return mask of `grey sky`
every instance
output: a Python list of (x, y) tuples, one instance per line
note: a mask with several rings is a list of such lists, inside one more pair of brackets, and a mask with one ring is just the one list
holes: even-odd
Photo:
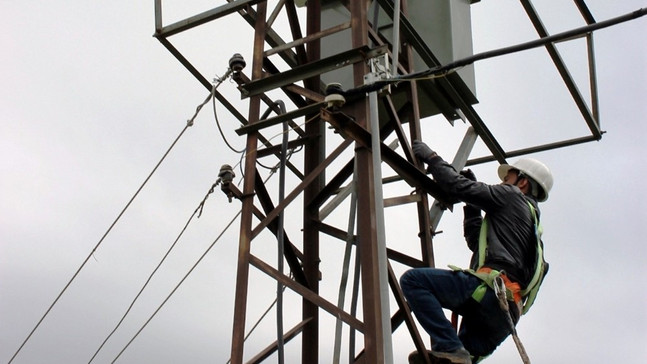
[[(0, 301), (0, 361), (7, 361), (86, 257), (208, 93), (154, 38), (153, 1), (65, 2), (0, 0), (2, 64), (0, 73)], [(645, 261), (647, 254), (641, 228), (647, 220), (644, 196), (647, 100), (647, 46), (644, 40), (646, 17), (594, 33), (602, 129), (607, 132), (601, 141), (533, 155), (550, 166), (556, 179), (553, 194), (541, 207), (550, 272), (535, 306), (517, 327), (533, 363), (598, 362), (644, 363), (647, 359), (647, 290)], [(215, 181), (221, 164), (237, 164), (238, 156), (224, 147), (209, 107), (205, 107), (162, 166), (19, 355), (14, 363), (87, 363)], [(230, 349), (238, 220), (118, 361), (125, 363), (227, 362)], [(476, 63), (478, 111), (506, 150), (586, 135), (588, 131), (543, 48)], [(238, 211), (218, 189), (207, 201), (202, 217), (194, 220), (169, 259), (117, 334), (105, 347), (96, 362), (110, 362)], [(251, 58), (251, 31), (236, 17), (172, 39), (203, 72), (211, 77), (222, 75), (233, 52)], [(475, 52), (479, 52), (536, 39), (536, 35), (518, 2), (484, 0), (472, 7)], [(462, 240), (460, 208), (444, 217), (436, 243), (437, 265), (464, 264), (470, 256)], [(572, 1), (537, 0), (535, 4), (551, 34), (584, 25)], [(447, 159), (451, 159), (466, 126), (459, 121), (453, 129), (441, 118), (431, 118), (425, 123), (424, 140)], [(415, 230), (400, 208), (387, 212), (387, 241), (392, 245), (415, 251)], [(247, 327), (273, 302), (274, 283), (253, 269)], [(586, 2), (598, 22), (647, 6), (645, 0), (590, 0)], [(585, 49), (582, 39), (558, 46), (581, 89), (587, 91)], [(195, 14), (225, 1), (196, 1), (189, 3), (165, 0), (165, 24)], [(252, 354), (274, 340), (273, 312), (245, 348)], [(235, 135), (235, 119), (219, 104), (218, 113), (230, 142), (240, 149), (245, 141)], [(487, 362), (510, 363), (521, 362), (510, 338)], [(394, 336), (396, 363), (403, 362), (413, 347), (400, 329)], [(246, 116), (248, 107), (228, 80), (219, 89)], [(481, 180), (497, 183), (494, 162), (473, 168)], [(337, 242), (321, 264), (334, 270), (340, 260)], [(256, 248), (259, 255), (272, 257), (274, 244), (268, 236)], [(330, 362), (332, 339), (322, 343), (322, 362)], [(473, 156), (486, 155), (483, 145), (478, 143)], [(289, 232), (296, 241), (301, 240), (297, 225)], [(286, 319), (290, 322), (300, 313), (289, 312)], [(334, 302), (335, 275), (329, 299)]]

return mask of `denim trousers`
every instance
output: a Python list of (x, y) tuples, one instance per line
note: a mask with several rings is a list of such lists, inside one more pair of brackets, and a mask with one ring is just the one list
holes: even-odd
[[(430, 268), (414, 268), (404, 273), (400, 280), (402, 290), (413, 312), (421, 325), (430, 336), (432, 340), (432, 350), (444, 352), (453, 351), (462, 347), (468, 350), (472, 356), (483, 357), (492, 353), (496, 348), (511, 332), (505, 313), (500, 307), (495, 293), (489, 288), (480, 303), (475, 301), (471, 296), (476, 287), (483, 282), (473, 275), (460, 271), (453, 271)], [(443, 308), (456, 312), (463, 317), (458, 334), (447, 318)]]

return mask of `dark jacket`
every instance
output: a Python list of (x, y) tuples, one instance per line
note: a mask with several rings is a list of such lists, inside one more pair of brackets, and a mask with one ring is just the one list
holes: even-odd
[(482, 220), (481, 215), (481, 210), (485, 211), (489, 226), (488, 233), (488, 248), (484, 266), (505, 272), (511, 280), (519, 283), (523, 289), (528, 285), (535, 271), (535, 266), (537, 262), (537, 243), (534, 226), (534, 220), (526, 201), (530, 201), (539, 216), (537, 202), (532, 196), (524, 195), (518, 187), (504, 184), (490, 185), (469, 179), (456, 172), (453, 167), (446, 162), (439, 156), (435, 156), (428, 161), (429, 169), (437, 183), (450, 194), (458, 200), (465, 202), (464, 233), (468, 246), (473, 253), (470, 268), (476, 269), (479, 261), (478, 254), (479, 237)]

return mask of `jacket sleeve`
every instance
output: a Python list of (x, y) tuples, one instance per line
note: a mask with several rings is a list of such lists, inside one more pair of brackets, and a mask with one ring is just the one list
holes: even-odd
[(477, 207), (473, 205), (467, 204), (463, 207), (464, 213), (464, 220), (463, 222), (464, 236), (469, 249), (473, 252), (477, 252), (478, 248), (480, 233), (481, 225), (482, 223), (481, 210)]
[(435, 181), (448, 193), (457, 199), (471, 205), (486, 212), (496, 211), (506, 205), (506, 197), (509, 193), (512, 186), (502, 185), (490, 185), (477, 181), (473, 181), (457, 173), (454, 168), (439, 156), (435, 156), (428, 160), (429, 170), (433, 176)]

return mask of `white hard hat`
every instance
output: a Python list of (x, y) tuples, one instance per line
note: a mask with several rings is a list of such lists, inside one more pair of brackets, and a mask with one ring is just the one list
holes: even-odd
[(498, 174), (502, 181), (507, 174), (509, 170), (514, 169), (522, 172), (538, 183), (542, 191), (539, 191), (537, 198), (540, 203), (547, 200), (550, 191), (553, 185), (553, 177), (551, 172), (547, 166), (538, 160), (530, 158), (523, 158), (511, 165), (503, 164), (498, 167)]

